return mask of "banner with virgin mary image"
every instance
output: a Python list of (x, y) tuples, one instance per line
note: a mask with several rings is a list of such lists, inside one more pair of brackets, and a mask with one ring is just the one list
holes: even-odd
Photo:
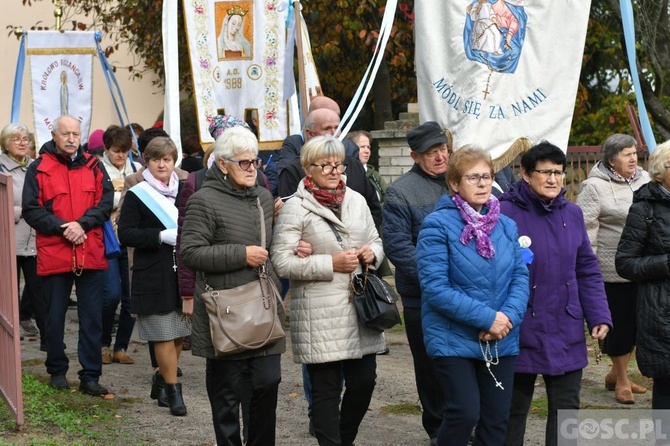
[(285, 137), (299, 130), (296, 122), (291, 129), (287, 103), (283, 97), (287, 15), (288, 9), (288, 0), (183, 0), (192, 72), (193, 76), (200, 137), (202, 142), (214, 142), (208, 131), (212, 117), (218, 114), (232, 115), (247, 122), (257, 134), (261, 148), (278, 148)]
[(26, 40), (26, 52), (30, 65), (32, 98), (37, 148), (52, 139), (51, 132), (54, 120), (61, 115), (72, 115), (81, 122), (81, 144), (86, 142), (89, 131), (92, 107), (93, 57), (96, 51), (95, 32), (79, 31), (29, 31)]
[(502, 155), (520, 138), (528, 138), (532, 142), (547, 140), (566, 151), (580, 73), (591, 0), (460, 0), (445, 2), (441, 0), (423, 0), (415, 3), (416, 64), (418, 81), (418, 102), (421, 121), (435, 120), (452, 132), (455, 150), (465, 144), (475, 144), (489, 150), (494, 159)]

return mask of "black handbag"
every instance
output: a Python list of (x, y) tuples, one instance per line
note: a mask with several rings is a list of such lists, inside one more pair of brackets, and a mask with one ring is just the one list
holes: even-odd
[[(368, 328), (373, 329), (381, 332), (394, 326), (402, 322), (396, 304), (398, 297), (394, 289), (385, 281), (369, 271), (369, 265), (362, 265), (364, 269), (362, 273), (352, 275), (350, 283), (350, 288), (355, 307), (360, 320)], [(344, 241), (332, 222), (326, 220), (342, 249), (347, 249), (344, 245)]]
[(398, 309), (396, 304), (398, 297), (392, 286), (382, 279), (370, 272), (366, 264), (365, 269), (362, 273), (353, 275), (350, 284), (353, 300), (360, 320), (366, 327), (380, 332), (402, 323)]

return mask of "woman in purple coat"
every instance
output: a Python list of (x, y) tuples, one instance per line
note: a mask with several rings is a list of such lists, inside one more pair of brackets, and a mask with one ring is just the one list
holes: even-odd
[(585, 319), (593, 339), (603, 340), (612, 325), (601, 272), (588, 238), (581, 209), (566, 199), (563, 181), (565, 176), (566, 156), (559, 148), (547, 142), (541, 142), (524, 154), (521, 160), (522, 179), (514, 184), (501, 198), (501, 212), (517, 222), (520, 245), (531, 248), (534, 258), (529, 265), (530, 279), (530, 294), (526, 315), (521, 325), (520, 352), (516, 360), (514, 386), (506, 445), (519, 446), (523, 444), (527, 416), (532, 399), (535, 381), (538, 374), (542, 374), (546, 387), (548, 402), (548, 416), (545, 441), (548, 446), (557, 445), (557, 409), (579, 409), (582, 370), (588, 363), (584, 327)]

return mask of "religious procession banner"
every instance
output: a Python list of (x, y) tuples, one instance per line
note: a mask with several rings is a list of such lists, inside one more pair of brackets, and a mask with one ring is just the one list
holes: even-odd
[(534, 143), (545, 139), (566, 151), (581, 67), (591, 0), (462, 0), (455, 1), (423, 0), (415, 3), (416, 23), (415, 27), (419, 109), (421, 121), (436, 120), (453, 134), (455, 150), (465, 144), (477, 144), (488, 150), (494, 159), (504, 154), (518, 138), (527, 138)]
[(93, 57), (96, 51), (95, 32), (71, 31), (67, 32), (51, 31), (31, 31), (27, 33), (26, 52), (29, 59), (31, 78), (31, 87), (37, 148), (52, 138), (51, 133), (53, 122), (60, 115), (72, 115), (81, 121), (82, 144), (86, 142), (89, 133), (92, 105), (92, 97), (93, 79), (92, 75)]
[(290, 128), (288, 108), (284, 96), (284, 73), (288, 4), (287, 0), (183, 0), (192, 72), (193, 76), (200, 137), (202, 142), (214, 142), (207, 129), (212, 117), (218, 114), (232, 115), (256, 125), (261, 148), (278, 148), (285, 137), (300, 130), (297, 122)]

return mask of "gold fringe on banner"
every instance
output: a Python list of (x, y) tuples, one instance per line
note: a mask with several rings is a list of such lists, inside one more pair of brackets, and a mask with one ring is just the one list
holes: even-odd
[(525, 152), (532, 146), (532, 142), (528, 138), (522, 137), (515, 140), (507, 151), (497, 158), (493, 160), (493, 164), (494, 172), (498, 172), (511, 163), (515, 160), (517, 156)]
[(92, 47), (90, 48), (38, 48), (31, 48), (26, 51), (27, 55), (57, 55), (80, 54), (96, 54), (96, 49)]

